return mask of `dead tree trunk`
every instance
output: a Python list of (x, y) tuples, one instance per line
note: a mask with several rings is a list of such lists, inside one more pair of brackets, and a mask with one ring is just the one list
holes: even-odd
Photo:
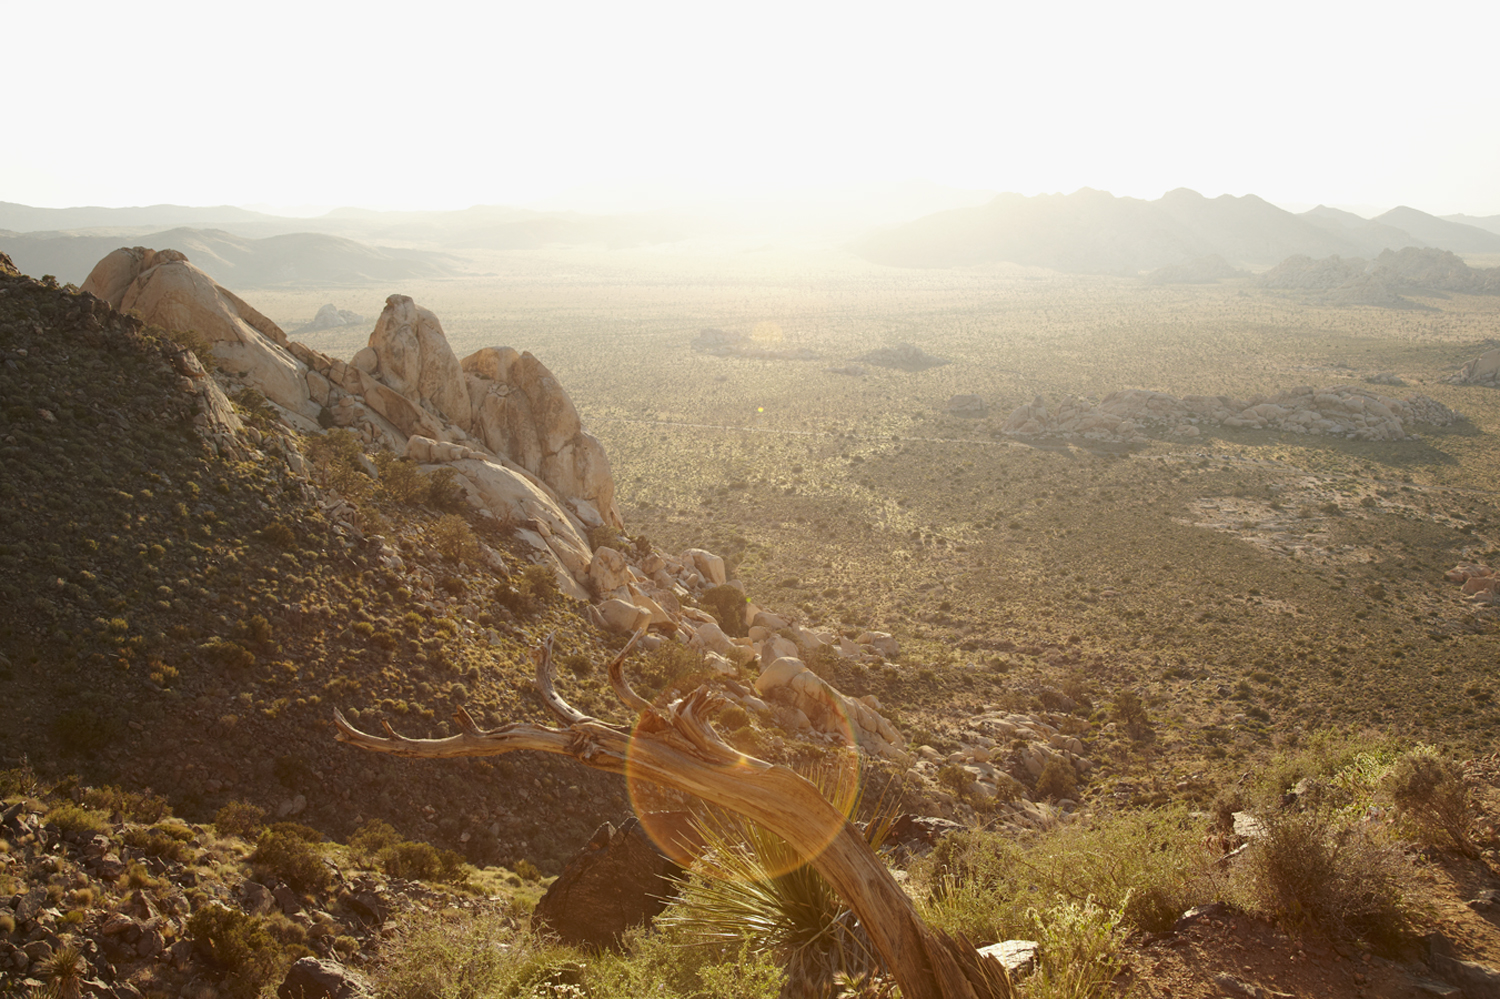
[(1012, 994), (1008, 978), (997, 961), (979, 955), (971, 944), (925, 926), (912, 902), (862, 836), (812, 783), (788, 768), (744, 755), (720, 739), (708, 720), (722, 704), (721, 696), (702, 687), (666, 708), (656, 708), (633, 691), (623, 675), (624, 658), (644, 632), (639, 632), (607, 668), (618, 699), (640, 716), (636, 727), (629, 732), (587, 716), (567, 703), (555, 690), (550, 638), (533, 653), (537, 666), (536, 687), (546, 706), (568, 726), (561, 729), (517, 722), (482, 732), (462, 707), (455, 713), (460, 734), (440, 739), (408, 739), (385, 725), (386, 738), (358, 731), (336, 710), (337, 739), (368, 750), (408, 757), (433, 758), (494, 755), (519, 750), (534, 750), (568, 756), (588, 766), (673, 788), (740, 814), (781, 837), (826, 878), (858, 918), (906, 999), (1002, 999)]

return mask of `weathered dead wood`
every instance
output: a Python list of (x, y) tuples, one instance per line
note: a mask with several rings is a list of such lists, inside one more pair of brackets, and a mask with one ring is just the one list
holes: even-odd
[(724, 699), (701, 687), (663, 709), (634, 693), (624, 675), (623, 661), (645, 631), (641, 630), (609, 664), (608, 673), (617, 697), (640, 717), (630, 732), (589, 717), (567, 703), (555, 690), (551, 636), (534, 652), (537, 690), (548, 709), (568, 726), (565, 730), (518, 722), (483, 732), (461, 706), (454, 715), (460, 734), (440, 739), (412, 739), (399, 735), (385, 722), (385, 738), (355, 728), (336, 710), (337, 739), (371, 751), (416, 758), (487, 756), (532, 749), (571, 757), (587, 766), (672, 788), (738, 813), (780, 836), (826, 878), (855, 914), (907, 999), (998, 999), (1012, 995), (1009, 982), (997, 961), (978, 955), (972, 944), (926, 927), (913, 904), (857, 829), (810, 782), (794, 771), (741, 753), (721, 740), (709, 721)]

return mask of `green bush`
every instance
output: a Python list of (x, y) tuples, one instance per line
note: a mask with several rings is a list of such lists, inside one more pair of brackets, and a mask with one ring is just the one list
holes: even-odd
[(1081, 902), (1065, 901), (1042, 912), (1033, 909), (1030, 914), (1035, 927), (1039, 961), (1035, 976), (1027, 985), (1027, 999), (1088, 999), (1109, 994), (1114, 978), (1125, 966), (1121, 952), (1127, 934), (1120, 928), (1124, 917), (1123, 910), (1106, 910), (1089, 897)]
[(1061, 757), (1055, 756), (1048, 758), (1036, 783), (1036, 793), (1050, 800), (1055, 801), (1066, 798), (1071, 798), (1075, 792), (1077, 783), (1076, 773), (1071, 764)]
[(310, 952), (305, 948), (287, 947), (274, 936), (266, 920), (215, 903), (198, 908), (188, 921), (187, 932), (197, 951), (212, 964), (224, 972), (223, 991), (234, 999), (252, 999), (281, 978), (292, 961)]
[(1365, 939), (1386, 953), (1393, 953), (1410, 925), (1409, 872), (1398, 848), (1377, 842), (1365, 825), (1332, 821), (1325, 810), (1300, 811), (1272, 811), (1260, 816), (1264, 834), (1254, 841), (1236, 869), (1235, 890), (1245, 906), (1297, 928), (1311, 927), (1333, 935), (1351, 934)]
[(234, 801), (225, 805), (217, 812), (213, 821), (216, 828), (221, 835), (249, 838), (256, 835), (263, 828), (266, 815), (265, 810), (252, 804), (240, 801)]
[(254, 653), (238, 643), (218, 636), (214, 636), (199, 646), (199, 651), (205, 654), (210, 660), (230, 668), (246, 669), (254, 665), (256, 660)]
[(331, 874), (323, 862), (321, 850), (314, 845), (321, 837), (314, 831), (294, 823), (277, 823), (261, 833), (255, 850), (248, 861), (258, 869), (277, 876), (299, 892), (308, 893), (325, 890), (331, 882)]
[(533, 615), (556, 597), (559, 592), (556, 578), (547, 565), (529, 565), (519, 573), (511, 575), (506, 582), (497, 585), (491, 589), (491, 598), (517, 615), (524, 616)]
[(743, 637), (748, 634), (748, 627), (745, 619), (746, 595), (736, 587), (726, 583), (712, 587), (705, 591), (700, 601), (701, 606), (715, 617), (724, 633), (732, 638)]
[(101, 812), (71, 804), (65, 804), (51, 810), (46, 814), (46, 822), (56, 826), (62, 833), (89, 836), (108, 831), (109, 827), (106, 815)]
[(393, 501), (407, 505), (418, 505), (428, 501), (430, 493), (428, 477), (423, 475), (415, 462), (387, 451), (379, 451), (373, 459), (380, 476), (380, 489)]
[(1460, 767), (1452, 761), (1442, 758), (1431, 746), (1413, 748), (1399, 757), (1391, 768), (1387, 780), (1392, 800), (1403, 816), (1416, 827), (1426, 842), (1433, 845), (1448, 845), (1470, 857), (1478, 854), (1471, 835), (1474, 813), (1471, 789)]
[(118, 813), (127, 820), (145, 823), (154, 823), (172, 815), (171, 809), (166, 799), (148, 789), (141, 792), (129, 792), (113, 786), (87, 788), (83, 793), (83, 805), (111, 814)]
[(407, 879), (461, 883), (467, 880), (467, 871), (462, 857), (454, 851), (438, 849), (428, 844), (405, 840), (394, 828), (384, 821), (376, 819), (368, 822), (349, 838), (348, 845), (358, 862), (365, 866), (377, 866), (388, 875)]

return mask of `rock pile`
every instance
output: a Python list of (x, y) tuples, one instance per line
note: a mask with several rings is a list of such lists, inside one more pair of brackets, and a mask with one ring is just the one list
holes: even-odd
[(1184, 438), (1198, 437), (1203, 426), (1277, 430), (1319, 436), (1337, 436), (1360, 440), (1409, 440), (1417, 424), (1447, 426), (1463, 418), (1436, 400), (1419, 394), (1400, 400), (1357, 386), (1331, 386), (1322, 388), (1298, 387), (1270, 397), (1256, 396), (1240, 401), (1226, 396), (1189, 395), (1180, 399), (1167, 394), (1143, 390), (1126, 390), (1112, 393), (1097, 404), (1075, 398), (1050, 406), (1043, 396), (1013, 411), (1002, 428), (1005, 433), (1021, 437), (1047, 435), (1103, 441), (1145, 443), (1147, 428)]
[(316, 314), (314, 319), (293, 331), (295, 333), (311, 333), (353, 325), (362, 325), (367, 321), (365, 317), (349, 310), (338, 309), (334, 304), (330, 303), (321, 307)]
[(1466, 363), (1451, 380), (1455, 384), (1493, 386), (1500, 384), (1500, 346), (1484, 352)]
[(984, 418), (988, 413), (987, 405), (981, 396), (973, 394), (961, 394), (950, 397), (945, 408), (950, 415), (966, 418)]
[(1064, 727), (1079, 721), (1071, 716), (1044, 713), (1028, 714), (989, 709), (968, 719), (958, 749), (945, 755), (928, 745), (914, 747), (916, 773), (940, 784), (939, 772), (948, 767), (959, 767), (972, 781), (966, 795), (993, 805), (1000, 822), (1021, 828), (1045, 828), (1063, 820), (1075, 803), (1065, 800), (1052, 804), (1028, 800), (1027, 785), (1035, 783), (1051, 760), (1065, 764), (1078, 777), (1085, 777), (1096, 767), (1079, 738), (1064, 731)]
[(881, 348), (854, 359), (861, 362), (878, 366), (894, 368), (909, 372), (916, 372), (951, 363), (947, 360), (930, 354), (912, 344), (906, 343), (892, 347)]
[(1470, 563), (1459, 565), (1445, 573), (1445, 577), (1448, 581), (1462, 584), (1462, 592), (1471, 602), (1487, 604), (1500, 604), (1500, 573), (1488, 566)]

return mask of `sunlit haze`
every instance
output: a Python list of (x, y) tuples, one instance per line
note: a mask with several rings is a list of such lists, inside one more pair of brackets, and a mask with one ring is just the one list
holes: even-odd
[(426, 210), (498, 203), (609, 210), (652, 208), (767, 192), (921, 180), (963, 189), (1031, 194), (1091, 187), (1146, 199), (1183, 186), (1210, 196), (1253, 193), (1279, 204), (1411, 205), (1433, 213), (1500, 214), (1500, 145), (1492, 48), (1500, 29), (1500, 4), (1441, 3), (1403, 12), (1350, 4), (930, 4), (914, 7), (768, 2), (747, 6), (688, 4), (308, 4), (207, 5), (169, 0), (143, 11), (119, 4), (9, 5), (6, 74), (17, 100), (0, 169), (0, 200), (36, 205), (253, 204), (300, 214), (338, 205)]

